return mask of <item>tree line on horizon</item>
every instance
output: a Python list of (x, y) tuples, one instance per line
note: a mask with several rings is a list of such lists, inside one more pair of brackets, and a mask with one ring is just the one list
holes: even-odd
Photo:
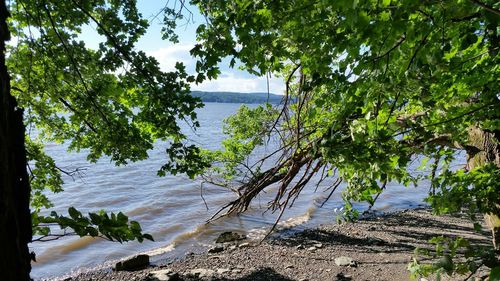
[(267, 103), (274, 104), (278, 104), (283, 100), (283, 96), (270, 93), (255, 92), (253, 93), (229, 92), (209, 91), (191, 91), (191, 95), (195, 97), (200, 98), (202, 102), (229, 103), (235, 103), (258, 104), (262, 104)]

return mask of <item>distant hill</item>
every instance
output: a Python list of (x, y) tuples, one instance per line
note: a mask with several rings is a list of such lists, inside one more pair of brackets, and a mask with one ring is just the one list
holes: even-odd
[(192, 96), (201, 98), (203, 102), (229, 103), (244, 103), (253, 104), (264, 103), (268, 102), (272, 104), (276, 104), (280, 103), (283, 96), (273, 94), (263, 93), (248, 93), (226, 92), (213, 92), (195, 91), (191, 91)]

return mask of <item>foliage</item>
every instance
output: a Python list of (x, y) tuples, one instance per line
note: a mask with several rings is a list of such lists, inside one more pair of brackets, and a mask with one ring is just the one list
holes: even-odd
[[(84, 216), (81, 212), (72, 207), (68, 209), (69, 217), (58, 215), (55, 211), (51, 212), (50, 216), (40, 216), (36, 213), (33, 213), (32, 221), (33, 221), (37, 231), (41, 236), (34, 241), (48, 241), (57, 239), (63, 236), (73, 234), (81, 236), (103, 237), (111, 241), (116, 241), (121, 242), (137, 239), (140, 243), (145, 239), (153, 241), (152, 235), (142, 233), (139, 223), (135, 221), (129, 221), (127, 216), (120, 212), (118, 214), (112, 213), (109, 215), (102, 210), (96, 213), (88, 213), (88, 217)], [(54, 226), (54, 224), (65, 230), (69, 228), (74, 231), (70, 233), (56, 234), (52, 233), (50, 226)]]
[[(408, 265), (408, 269), (412, 278), (417, 278), (420, 276), (428, 276), (432, 274), (436, 274), (436, 279), (441, 280), (441, 275), (445, 273), (451, 276), (453, 274), (465, 274), (469, 272), (475, 273), (482, 265), (486, 265), (491, 268), (495, 268), (500, 266), (500, 262), (495, 256), (494, 250), (490, 247), (473, 245), (468, 241), (463, 238), (459, 237), (455, 239), (441, 236), (437, 236), (428, 241), (436, 246), (433, 252), (426, 249), (417, 248), (415, 251), (415, 257), (412, 262)], [(419, 254), (431, 258), (432, 263), (422, 263), (418, 261)]]
[[(118, 1), (113, 0), (81, 1), (18, 0), (9, 2), (10, 18), (9, 25), (14, 41), (7, 52), (7, 64), (11, 78), (12, 91), (20, 106), (25, 109), (25, 123), (28, 129), (26, 138), (32, 189), (31, 200), (34, 234), (46, 236), (50, 230), (42, 225), (58, 223), (62, 228), (72, 228), (77, 235), (100, 235), (112, 240), (120, 241), (151, 239), (148, 235), (142, 234), (137, 222), (130, 222), (124, 214), (91, 213), (86, 217), (74, 208), (69, 208), (69, 216), (62, 216), (54, 213), (50, 216), (42, 216), (40, 212), (52, 206), (44, 190), (62, 192), (62, 174), (76, 172), (61, 170), (49, 155), (44, 153), (43, 144), (49, 142), (66, 143), (71, 151), (84, 152), (91, 163), (102, 157), (107, 157), (118, 165), (145, 159), (155, 140), (168, 140), (174, 144), (166, 149), (166, 154), (172, 162), (183, 157), (195, 171), (198, 165), (204, 167), (192, 147), (184, 145), (185, 136), (181, 132), (178, 122), (187, 122), (194, 128), (199, 127), (194, 109), (202, 107), (200, 100), (190, 95), (189, 83), (196, 79), (186, 73), (184, 65), (178, 62), (172, 72), (162, 72), (156, 59), (135, 48), (137, 41), (146, 31), (149, 23), (138, 11), (135, 0)], [(95, 32), (99, 35), (97, 49), (90, 48), (84, 38)], [(176, 41), (172, 29), (176, 26), (168, 23), (163, 31), (166, 39)], [(167, 7), (163, 10), (166, 23), (179, 16)], [(168, 166), (163, 169), (169, 171), (174, 168)]]
[[(251, 165), (237, 179), (248, 179), (242, 184), (236, 179), (232, 187), (240, 196), (225, 207), (224, 215), (245, 211), (252, 199), (269, 186), (278, 184), (276, 199), (268, 206), (282, 213), (292, 203), (309, 181), (315, 177), (331, 183), (329, 199), (342, 181), (346, 184), (342, 194), (347, 206), (345, 217), (356, 217), (352, 201), (366, 201), (372, 206), (390, 181), (410, 186), (425, 178), (431, 181), (429, 201), (438, 213), (458, 211), (462, 203), (482, 212), (499, 212), (495, 204), (500, 202), (498, 187), (500, 124), (500, 100), (498, 95), (500, 70), (500, 7), (497, 0), (475, 1), (412, 1), (408, 0), (312, 1), (307, 0), (279, 1), (227, 1), (193, 0), (208, 20), (198, 28), (199, 44), (191, 52), (200, 59), (197, 65), (198, 78), (215, 78), (219, 72), (218, 63), (225, 57), (230, 57), (232, 64), (240, 60), (244, 69), (261, 76), (271, 72), (286, 80), (286, 90), (282, 108), (271, 128), (265, 122), (258, 128), (252, 128), (253, 133), (278, 136), (280, 144), (271, 168), (261, 171), (262, 165)], [(485, 157), (485, 162), (467, 173), (453, 164), (466, 153), (471, 158), (491, 148), (497, 154)], [(486, 148), (483, 141), (471, 137), (474, 129), (493, 136)], [(251, 141), (254, 135), (230, 136), (226, 144)], [(205, 171), (211, 178), (226, 177), (216, 169)], [(411, 173), (414, 163), (420, 161), (424, 173)], [(246, 124), (231, 123), (232, 131), (237, 131)], [(220, 154), (231, 153), (232, 148), (226, 145)], [(241, 111), (235, 118), (244, 118), (247, 113)], [(226, 160), (231, 166), (232, 156)]]
[(447, 171), (435, 179), (438, 192), (430, 196), (426, 199), (437, 213), (448, 213), (461, 211), (464, 208), (468, 208), (471, 215), (479, 213), (492, 213), (496, 214), (500, 213), (498, 202), (498, 194), (500, 194), (500, 170), (494, 164), (487, 164), (472, 170), (466, 173), (462, 170), (454, 172)]
[(211, 182), (218, 185), (227, 186), (231, 180), (247, 171), (255, 174), (259, 172), (258, 169), (255, 171), (245, 163), (247, 159), (256, 147), (262, 146), (266, 142), (266, 138), (270, 137), (268, 133), (273, 125), (278, 112), (269, 104), (265, 104), (264, 106), (260, 105), (254, 108), (243, 105), (239, 108), (238, 113), (225, 119), (224, 122), (223, 133), (229, 137), (222, 142), (223, 151), (216, 151), (204, 150), (203, 153), (206, 160), (204, 161), (215, 164), (210, 167), (212, 172), (222, 175), (222, 181), (216, 182)]

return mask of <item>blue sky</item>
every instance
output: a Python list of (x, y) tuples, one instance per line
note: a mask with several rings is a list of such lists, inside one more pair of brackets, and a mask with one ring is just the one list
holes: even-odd
[[(164, 71), (172, 70), (177, 61), (183, 62), (187, 67), (188, 71), (194, 72), (195, 60), (190, 56), (189, 51), (196, 42), (195, 30), (198, 25), (206, 21), (199, 13), (196, 7), (190, 5), (188, 8), (192, 15), (190, 23), (180, 22), (176, 31), (179, 36), (180, 41), (177, 45), (161, 39), (161, 23), (162, 17), (153, 20), (154, 17), (167, 2), (171, 5), (175, 2), (179, 5), (178, 1), (168, 1), (139, 0), (138, 7), (143, 16), (151, 21), (150, 27), (147, 33), (138, 43), (138, 48), (155, 57), (159, 62)], [(207, 81), (199, 85), (192, 85), (192, 90), (217, 91), (248, 92), (267, 92), (267, 81), (266, 77), (257, 77), (237, 69), (232, 69), (228, 67), (228, 60), (221, 62), (220, 68), (222, 73), (217, 80)], [(282, 79), (275, 77), (271, 77), (269, 81), (270, 93), (282, 94), (284, 90), (284, 83)]]

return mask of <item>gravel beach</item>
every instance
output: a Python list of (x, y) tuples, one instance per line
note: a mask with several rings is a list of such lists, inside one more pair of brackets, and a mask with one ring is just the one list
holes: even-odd
[[(214, 243), (213, 253), (191, 254), (180, 260), (172, 261), (157, 265), (138, 271), (119, 271), (103, 270), (89, 272), (65, 279), (69, 281), (134, 280), (140, 281), (153, 280), (301, 280), (410, 280), (407, 266), (412, 258), (415, 247), (429, 247), (427, 242), (431, 237), (439, 235), (454, 237), (460, 235), (481, 244), (490, 244), (490, 233), (486, 228), (481, 234), (474, 231), (472, 222), (464, 216), (435, 216), (427, 209), (417, 209), (393, 213), (382, 216), (363, 219), (355, 223), (325, 225), (298, 233), (292, 236), (269, 240), (259, 243), (242, 240), (219, 247)], [(446, 276), (441, 280), (464, 280), (468, 276)], [(468, 280), (480, 280), (485, 273), (484, 268)], [(429, 277), (421, 280), (435, 280)]]

